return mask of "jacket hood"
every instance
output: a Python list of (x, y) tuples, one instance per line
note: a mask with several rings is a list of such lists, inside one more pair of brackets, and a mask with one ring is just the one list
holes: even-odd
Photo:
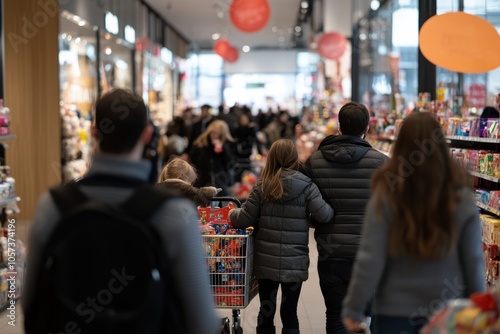
[(360, 137), (344, 135), (336, 136), (330, 135), (321, 142), (318, 149), (326, 160), (341, 163), (351, 163), (359, 160), (372, 148), (369, 143)]
[(296, 171), (284, 171), (282, 174), (283, 185), (284, 191), (284, 195), (282, 199), (285, 201), (298, 197), (302, 193), (303, 193), (305, 188), (312, 182), (309, 178), (300, 172)]

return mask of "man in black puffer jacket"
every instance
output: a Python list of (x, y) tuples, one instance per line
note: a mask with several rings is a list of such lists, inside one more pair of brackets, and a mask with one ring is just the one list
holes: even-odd
[(319, 254), (318, 263), (318, 272), (321, 290), (325, 301), (326, 309), (326, 334), (337, 334), (348, 333), (341, 322), (341, 309), (342, 301), (346, 294), (351, 275), (352, 269), (361, 239), (361, 231), (364, 218), (365, 208), (370, 196), (370, 181), (374, 172), (386, 162), (387, 156), (374, 149), (364, 139), (369, 123), (369, 114), (366, 106), (350, 101), (339, 110), (339, 129), (342, 135), (336, 136), (328, 136), (322, 141), (317, 152), (312, 153), (305, 164), (305, 172), (319, 188), (325, 201), (333, 207), (336, 214), (330, 224), (318, 224), (315, 229), (315, 237)]

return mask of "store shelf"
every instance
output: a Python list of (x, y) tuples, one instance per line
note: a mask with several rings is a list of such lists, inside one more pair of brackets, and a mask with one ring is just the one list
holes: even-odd
[(10, 203), (14, 201), (17, 201), (17, 197), (15, 196), (12, 197), (2, 201), (0, 201), (0, 209), (4, 208)]
[(475, 172), (471, 171), (469, 171), (469, 175), (470, 174), (477, 177), (487, 180), (497, 183), (500, 183), (500, 178), (495, 177), (488, 175)]
[(16, 136), (12, 134), (8, 134), (10, 135), (6, 135), (0, 136), (0, 141), (14, 139), (16, 139)]
[(484, 143), (493, 143), (497, 144), (500, 143), (500, 139), (496, 138), (484, 138), (478, 137), (458, 136), (447, 136), (446, 138), (450, 140), (461, 141), (473, 142)]
[(482, 209), (486, 211), (495, 215), (500, 216), (500, 210), (490, 207), (489, 206), (484, 204), (480, 202), (476, 202), (476, 205)]

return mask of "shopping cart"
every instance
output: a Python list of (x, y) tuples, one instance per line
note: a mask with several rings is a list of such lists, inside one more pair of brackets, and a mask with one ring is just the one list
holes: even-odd
[[(225, 309), (232, 309), (232, 316), (233, 320), (230, 333), (228, 328), (230, 324), (228, 319), (223, 319), (225, 329), (225, 333), (239, 334), (243, 333), (243, 329), (241, 325), (240, 310), (246, 308), (258, 291), (258, 287), (257, 280), (253, 273), (253, 243), (254, 235), (251, 231), (247, 230), (245, 231), (239, 231), (240, 234), (214, 234), (202, 235), (202, 240), (210, 278), (210, 283), (215, 301), (216, 308)], [(237, 199), (228, 197), (218, 197), (213, 199), (213, 202), (231, 202), (235, 203), (237, 207), (242, 206)], [(213, 224), (218, 222), (210, 222)]]

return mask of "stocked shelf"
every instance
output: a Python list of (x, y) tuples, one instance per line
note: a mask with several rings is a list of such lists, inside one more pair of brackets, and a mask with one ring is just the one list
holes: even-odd
[(8, 134), (10, 135), (0, 135), (0, 141), (14, 139), (16, 139), (16, 136), (12, 134)]
[(450, 140), (461, 141), (473, 142), (486, 143), (496, 143), (494, 144), (500, 143), (500, 139), (496, 138), (486, 138), (478, 137), (458, 136), (447, 136), (446, 138)]
[(482, 209), (488, 212), (497, 216), (500, 216), (500, 210), (493, 208), (480, 202), (476, 202), (476, 205)]
[(488, 175), (475, 172), (471, 171), (469, 171), (469, 175), (470, 174), (477, 177), (487, 180), (497, 183), (500, 183), (500, 178), (495, 177)]

